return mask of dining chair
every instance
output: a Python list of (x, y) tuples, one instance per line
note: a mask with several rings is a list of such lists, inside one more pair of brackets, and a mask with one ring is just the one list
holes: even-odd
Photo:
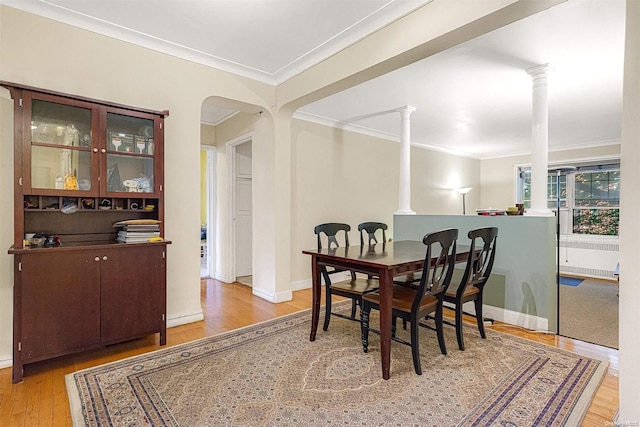
[[(373, 247), (379, 243), (378, 238), (379, 236), (382, 243), (383, 251), (386, 244), (386, 231), (388, 228), (387, 224), (379, 222), (365, 222), (358, 225), (358, 229), (360, 234), (360, 242), (361, 248), (365, 248), (365, 239), (369, 247)], [(375, 278), (375, 276), (369, 275), (368, 278), (370, 279)]]
[(494, 227), (475, 228), (468, 232), (468, 237), (471, 241), (469, 255), (463, 276), (459, 284), (452, 284), (444, 294), (444, 301), (455, 306), (455, 327), (459, 350), (464, 350), (463, 325), (462, 319), (463, 315), (463, 304), (470, 301), (474, 301), (476, 322), (482, 339), (486, 338), (484, 327), (483, 310), (483, 293), (484, 287), (491, 274), (495, 256), (498, 228)]
[[(355, 272), (347, 269), (323, 266), (320, 270), (325, 283), (325, 315), (323, 327), (324, 332), (328, 330), (331, 315), (358, 322), (362, 321), (357, 316), (357, 307), (361, 305), (363, 294), (379, 289), (379, 284), (378, 280), (367, 278), (361, 278), (357, 277)], [(340, 246), (338, 240), (340, 236), (344, 242), (345, 247), (349, 247), (349, 241), (348, 232), (352, 229), (348, 224), (340, 223), (327, 223), (318, 225), (314, 228), (314, 232), (317, 236), (318, 252), (323, 248), (321, 236), (325, 236), (327, 243), (327, 247), (329, 251), (334, 250)], [(332, 295), (337, 295), (348, 298), (352, 300), (352, 307), (350, 316), (343, 315), (342, 313), (332, 312)], [(332, 273), (350, 271), (350, 279), (345, 281), (333, 283), (330, 276)]]
[[(443, 323), (443, 298), (451, 279), (456, 256), (456, 242), (458, 234), (458, 229), (446, 229), (424, 235), (423, 242), (426, 246), (426, 252), (421, 279), (417, 289), (405, 286), (394, 285), (391, 305), (392, 311), (392, 340), (407, 345), (411, 346), (414, 368), (418, 375), (422, 374), (419, 352), (419, 326), (434, 329), (419, 321), (435, 311), (435, 323), (439, 346), (442, 354), (447, 354), (444, 338)], [(370, 328), (369, 320), (371, 308), (380, 310), (380, 292), (373, 292), (363, 295), (361, 310), (361, 324), (363, 351), (368, 353), (368, 341), (369, 331), (379, 332)], [(396, 336), (396, 321), (398, 317), (410, 323), (410, 342)]]
[(388, 228), (387, 224), (379, 222), (365, 222), (358, 225), (358, 229), (360, 233), (360, 242), (361, 246), (365, 246), (365, 232), (367, 236), (366, 240), (368, 245), (371, 245), (379, 243), (376, 233), (381, 229), (381, 242), (386, 242), (386, 231)]

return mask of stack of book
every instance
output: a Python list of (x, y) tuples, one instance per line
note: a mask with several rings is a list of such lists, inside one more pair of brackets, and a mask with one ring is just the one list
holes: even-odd
[(122, 230), (118, 232), (116, 241), (123, 243), (141, 243), (148, 242), (150, 239), (160, 237), (160, 222), (156, 220), (126, 220), (124, 221), (120, 221), (114, 224), (114, 227), (122, 227)]

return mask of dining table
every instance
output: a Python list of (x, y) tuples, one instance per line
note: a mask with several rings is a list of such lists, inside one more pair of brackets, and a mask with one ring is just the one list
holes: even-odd
[[(315, 342), (321, 303), (321, 271), (323, 266), (331, 266), (350, 270), (370, 276), (376, 276), (379, 281), (380, 307), (379, 311), (380, 319), (380, 338), (382, 375), (385, 380), (390, 379), (390, 361), (392, 318), (392, 308), (393, 278), (411, 273), (422, 271), (424, 265), (427, 247), (420, 241), (408, 241), (401, 241), (383, 242), (371, 245), (355, 246), (345, 246), (301, 251), (311, 256), (312, 278), (312, 318), (310, 340)], [(457, 245), (455, 263), (466, 262), (470, 247)]]

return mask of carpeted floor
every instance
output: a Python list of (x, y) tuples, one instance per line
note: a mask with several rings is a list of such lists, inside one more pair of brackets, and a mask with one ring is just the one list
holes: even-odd
[(420, 329), (422, 376), (415, 375), (409, 347), (392, 342), (391, 378), (386, 381), (381, 378), (378, 336), (372, 334), (369, 354), (362, 353), (358, 323), (333, 317), (328, 332), (318, 331), (316, 342), (309, 342), (310, 312), (305, 311), (234, 331), (77, 372), (66, 377), (74, 426), (148, 425), (155, 426), (232, 426), (427, 425), (578, 426), (609, 364), (559, 349), (489, 330), (486, 340), (480, 339), (476, 328), (465, 329), (466, 351), (457, 350), (454, 328), (446, 327), (447, 356), (440, 353), (434, 331)]
[(560, 316), (559, 323), (561, 335), (613, 348), (618, 349), (618, 288), (617, 284), (590, 279), (586, 279), (576, 286), (560, 286)]

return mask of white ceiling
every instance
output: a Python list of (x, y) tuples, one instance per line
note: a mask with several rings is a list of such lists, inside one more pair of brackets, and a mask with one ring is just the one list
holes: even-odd
[[(426, 59), (304, 107), (297, 112), (298, 117), (398, 140), (400, 132), (400, 119), (397, 113), (361, 118), (407, 105), (417, 108), (411, 118), (411, 138), (413, 143), (481, 158), (530, 152), (531, 118), (531, 79), (524, 69), (549, 62), (555, 67), (549, 86), (549, 150), (616, 143), (620, 137), (625, 0), (571, 0), (562, 4)], [(431, 0), (47, 0), (0, 0), (4, 4), (220, 69), (277, 85)], [(203, 106), (203, 122), (218, 123), (234, 111), (207, 104)]]

